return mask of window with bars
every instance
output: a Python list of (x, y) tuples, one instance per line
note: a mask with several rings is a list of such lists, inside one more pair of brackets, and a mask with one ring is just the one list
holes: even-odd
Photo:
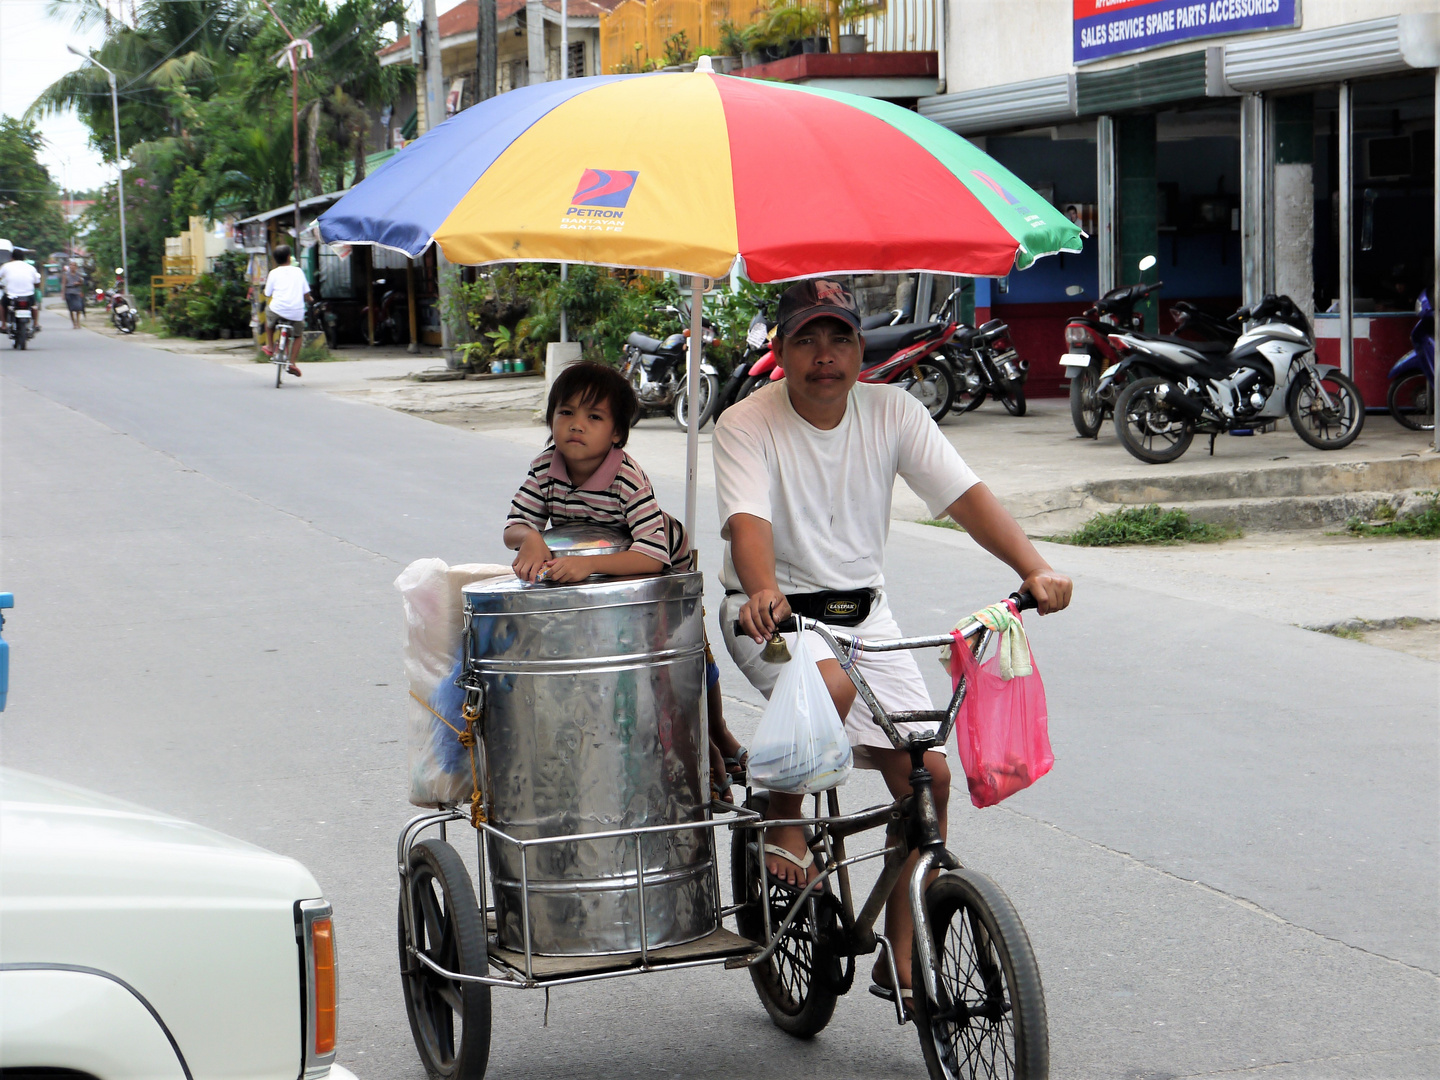
[(579, 78), (584, 77), (588, 74), (585, 63), (585, 45), (583, 41), (573, 41), (568, 43), (567, 78)]

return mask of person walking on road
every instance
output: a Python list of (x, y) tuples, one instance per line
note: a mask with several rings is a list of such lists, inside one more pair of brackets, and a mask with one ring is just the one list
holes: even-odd
[[(780, 621), (794, 612), (834, 624), (859, 637), (902, 637), (886, 599), (883, 565), (894, 481), (898, 474), (926, 502), (934, 516), (953, 518), (985, 549), (1011, 567), (1037, 602), (1040, 614), (1062, 610), (1071, 602), (1072, 582), (1049, 566), (1018, 525), (940, 432), (919, 401), (898, 387), (857, 383), (863, 352), (860, 317), (850, 291), (836, 281), (812, 280), (792, 286), (779, 301), (775, 347), (786, 377), (727, 410), (716, 424), (713, 441), (717, 496), (726, 550), (721, 578), (727, 591), (720, 610), (721, 633), (740, 671), (768, 698), (780, 669), (764, 660), (761, 647)], [(814, 634), (811, 651), (843, 721), (858, 767), (877, 769), (896, 798), (909, 793), (910, 756), (890, 743), (823, 640)], [(884, 708), (899, 712), (934, 708), (910, 651), (862, 654), (856, 661)], [(767, 829), (766, 871), (791, 886), (802, 886), (818, 874), (800, 827)], [(906, 893), (909, 863), (886, 906), (885, 934), (893, 944), (902, 998), (909, 998), (912, 926)], [(944, 836), (951, 774), (943, 747), (925, 754)], [(771, 792), (768, 818), (803, 817), (803, 796)], [(825, 619), (826, 609), (839, 597), (855, 615), (844, 619)], [(877, 964), (874, 981), (888, 991), (889, 974)], [(898, 723), (902, 736), (917, 727)]]
[(276, 265), (269, 273), (264, 288), (264, 295), (270, 298), (266, 322), (264, 352), (273, 358), (275, 329), (282, 322), (287, 323), (292, 330), (287, 372), (293, 376), (301, 376), (301, 371), (295, 361), (304, 336), (305, 305), (310, 296), (309, 282), (303, 270), (291, 263), (291, 248), (282, 244), (271, 253)]
[(63, 266), (61, 282), (64, 300), (72, 322), (72, 328), (81, 329), (81, 318), (85, 310), (85, 283), (84, 276), (73, 262), (67, 261)]

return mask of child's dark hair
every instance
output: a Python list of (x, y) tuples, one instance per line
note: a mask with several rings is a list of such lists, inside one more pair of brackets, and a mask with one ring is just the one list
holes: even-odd
[(629, 382), (615, 369), (594, 362), (578, 362), (568, 366), (557, 376), (549, 394), (545, 416), (545, 425), (550, 426), (558, 406), (578, 395), (581, 405), (591, 405), (601, 402), (608, 404), (615, 426), (616, 446), (623, 448), (627, 443), (629, 428), (639, 410), (637, 398)]
[(290, 262), (292, 255), (291, 248), (287, 245), (281, 245), (273, 249), (272, 256), (277, 265), (285, 265)]

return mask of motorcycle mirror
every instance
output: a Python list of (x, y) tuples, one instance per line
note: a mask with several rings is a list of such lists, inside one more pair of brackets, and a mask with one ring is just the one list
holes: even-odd
[(117, 276), (123, 276), (124, 272), (123, 268), (117, 267), (115, 271)]
[(1157, 260), (1155, 256), (1151, 255), (1147, 255), (1140, 260), (1138, 269), (1142, 272), (1153, 268), (1157, 265)]
[(1077, 284), (1066, 287), (1065, 292), (1067, 296), (1078, 296), (1084, 294), (1084, 287)]

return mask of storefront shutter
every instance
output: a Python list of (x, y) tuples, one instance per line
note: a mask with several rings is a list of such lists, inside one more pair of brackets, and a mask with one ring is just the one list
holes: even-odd
[(1225, 78), (1235, 90), (1258, 91), (1296, 86), (1313, 86), (1440, 65), (1440, 13), (1424, 13), (1397, 16), (1284, 35), (1269, 35), (1225, 46)]
[(920, 98), (917, 110), (924, 116), (962, 134), (1066, 122), (1075, 118), (1075, 75), (1060, 75), (1025, 82), (1011, 83), (942, 95)]
[[(1213, 80), (1207, 79), (1207, 55), (1213, 50), (1199, 50), (1189, 53), (1135, 64), (1105, 71), (1081, 72), (1076, 78), (1076, 93), (1079, 115), (1108, 114), (1193, 98), (1204, 98)], [(1220, 61), (1217, 47), (1212, 64), (1218, 66)]]

